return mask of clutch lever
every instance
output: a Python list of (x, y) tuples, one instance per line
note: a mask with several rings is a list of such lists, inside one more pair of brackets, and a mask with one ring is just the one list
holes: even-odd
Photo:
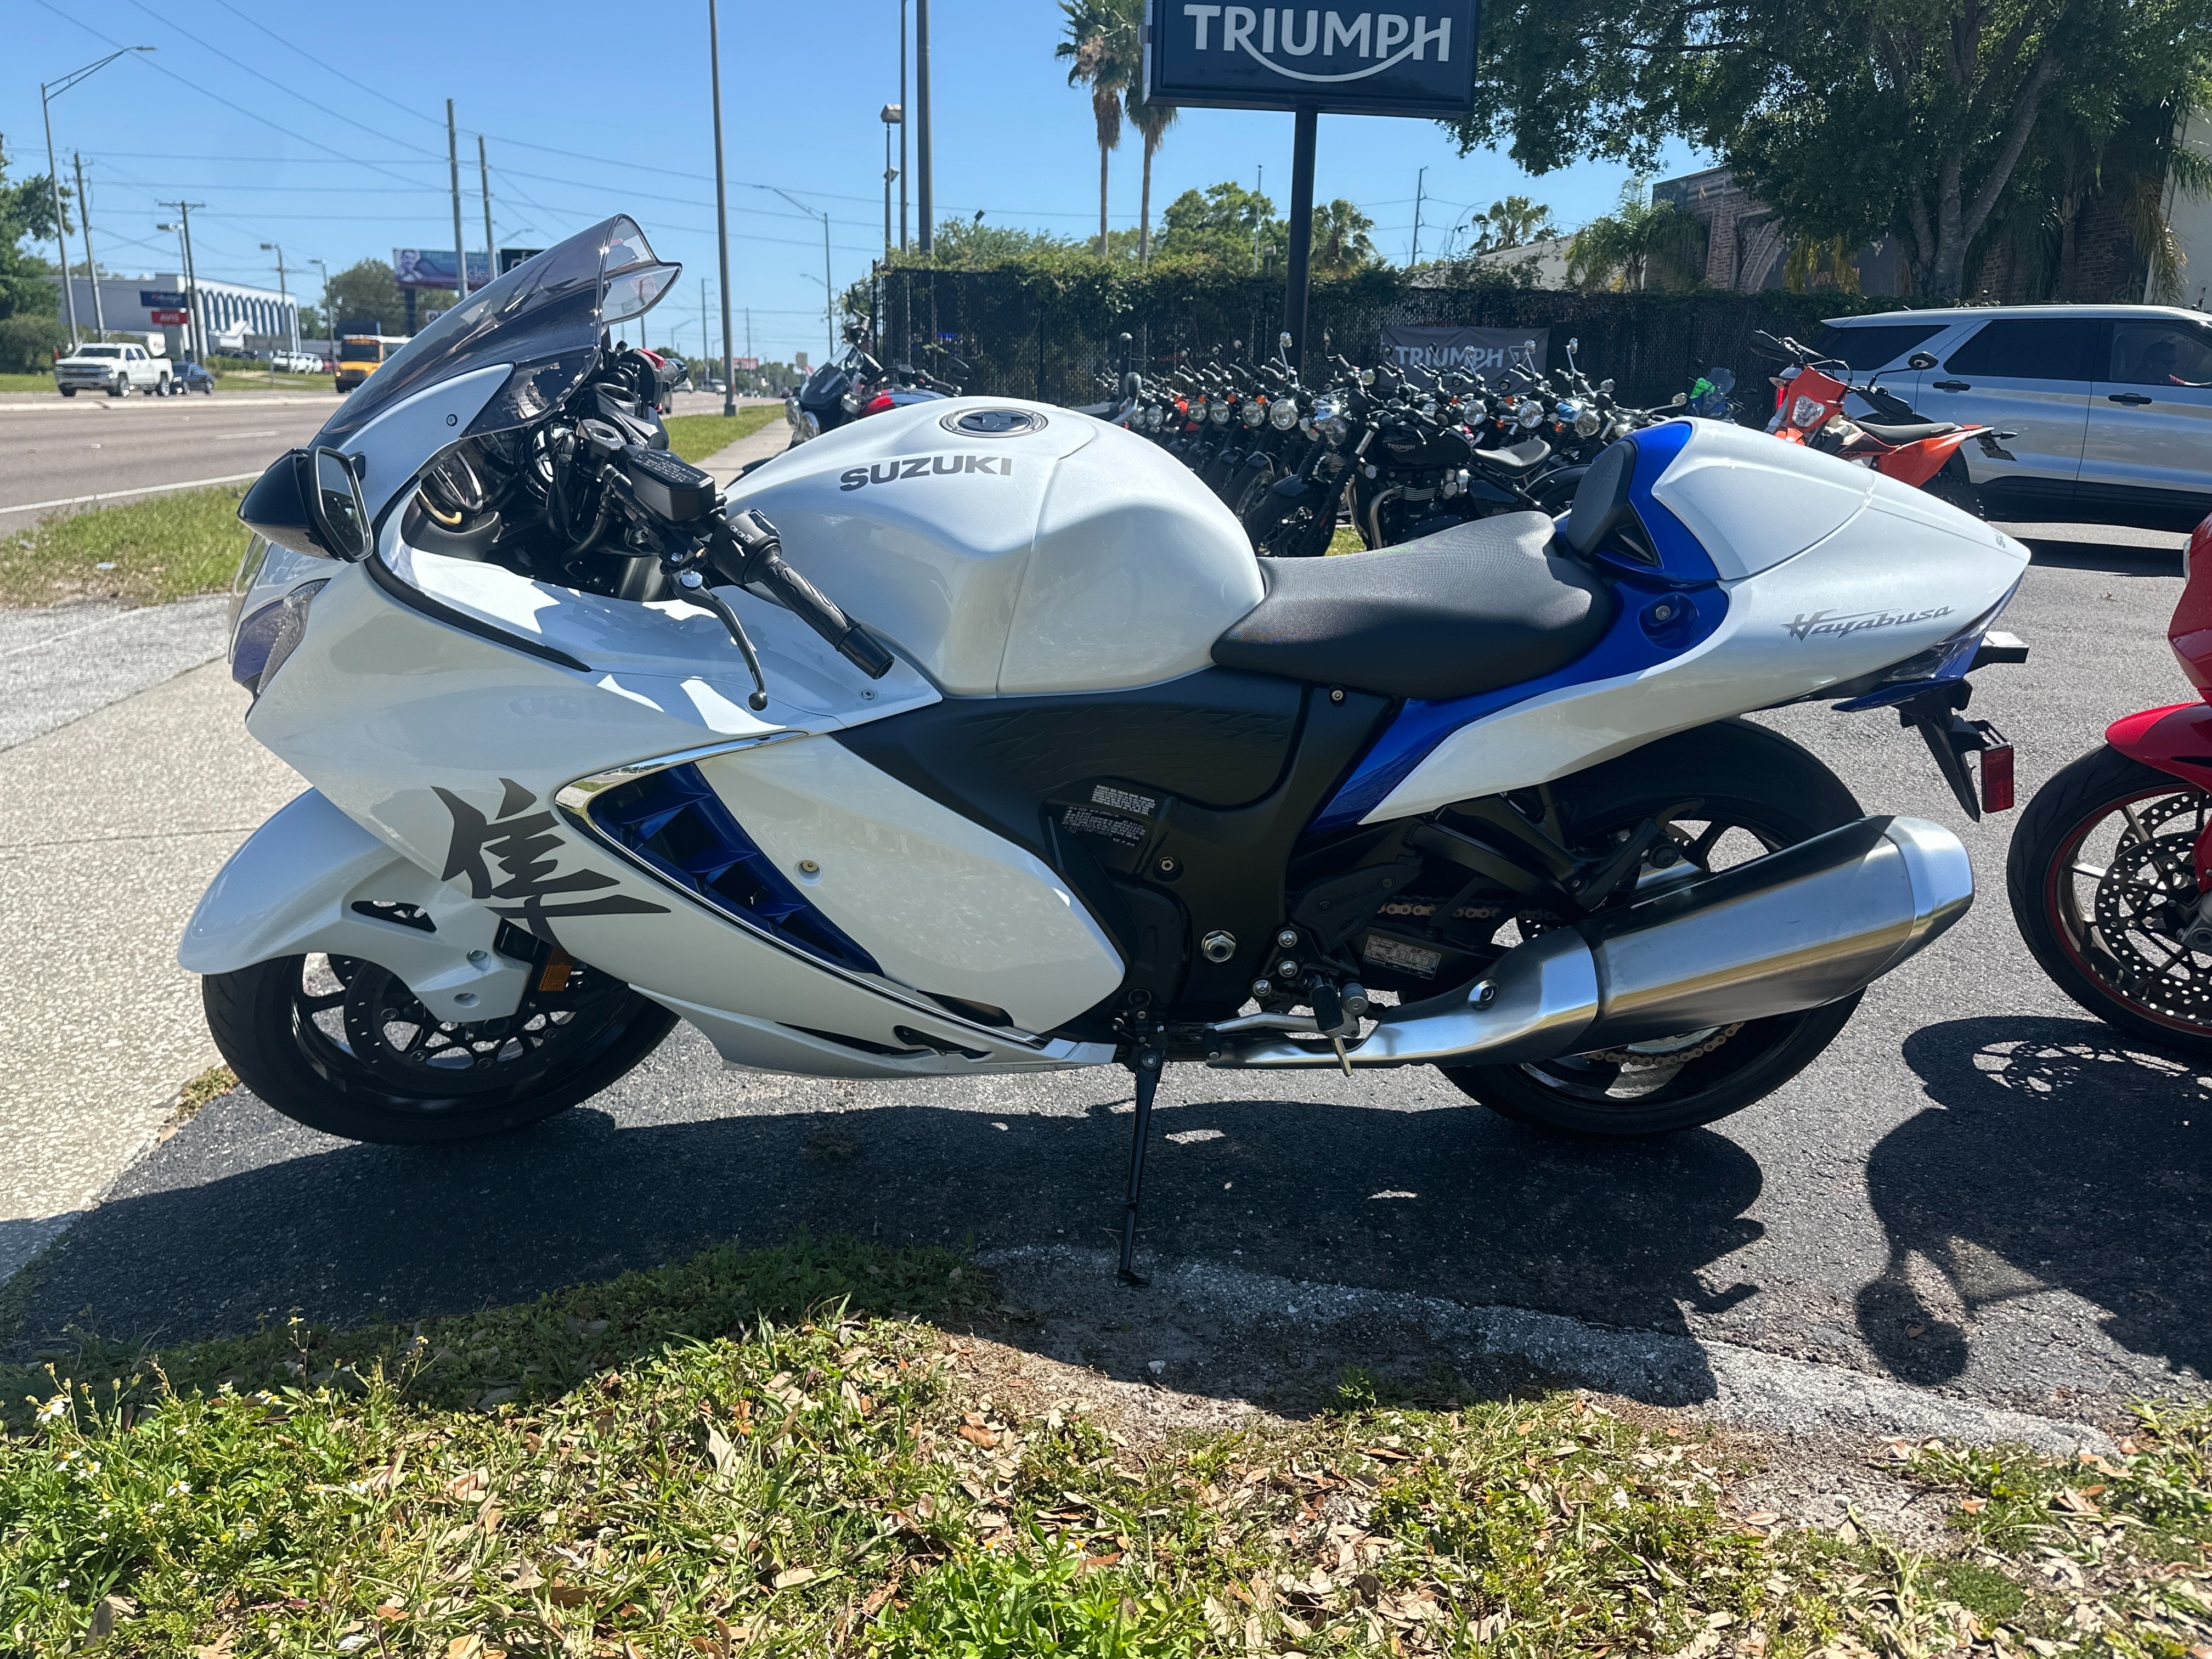
[(760, 585), (802, 619), (851, 663), (872, 679), (881, 679), (895, 664), (890, 653), (781, 559), (780, 536), (772, 524), (755, 509), (744, 509), (716, 523), (709, 532), (708, 556), (719, 573), (738, 586)]

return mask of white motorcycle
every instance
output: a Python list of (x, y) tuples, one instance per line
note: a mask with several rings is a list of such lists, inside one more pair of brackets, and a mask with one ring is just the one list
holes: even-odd
[(1771, 1094), (1835, 1037), (1869, 983), (1936, 939), (1972, 898), (1961, 843), (1931, 822), (1868, 815), (1817, 758), (1737, 714), (1802, 699), (1902, 709), (1974, 811), (1966, 756), (1995, 735), (1960, 716), (1970, 666), (2025, 652), (1988, 629), (2023, 575), (2026, 549), (1974, 519), (1863, 468), (1708, 420), (1658, 425), (1607, 449), (1564, 516), (1494, 516), (1382, 554), (1261, 562), (1220, 501), (1153, 444), (1085, 415), (1011, 399), (966, 398), (895, 409), (779, 455), (729, 495), (665, 450), (646, 360), (609, 337), (674, 282), (633, 222), (616, 217), (506, 274), (422, 333), (249, 492), (232, 670), (254, 694), (248, 729), (314, 785), (252, 836), (203, 897), (180, 948), (231, 1066), (275, 1109), (336, 1135), (396, 1143), (461, 1139), (526, 1125), (605, 1090), (687, 1019), (735, 1066), (842, 1078), (945, 1077), (1126, 1065), (1138, 1102), (1123, 1227), (1126, 1273), (1157, 1079), (1170, 1060), (1249, 1068), (1437, 1066), (1477, 1101), (1525, 1121), (1604, 1135), (1707, 1123)]

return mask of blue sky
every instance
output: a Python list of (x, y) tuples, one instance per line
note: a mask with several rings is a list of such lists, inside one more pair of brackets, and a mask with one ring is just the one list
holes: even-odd
[[(203, 276), (274, 284), (272, 240), (295, 268), (319, 257), (332, 270), (398, 247), (451, 244), (443, 100), (458, 106), (467, 240), (481, 243), (475, 134), (487, 135), (496, 238), (504, 245), (538, 246), (618, 210), (635, 215), (663, 254), (688, 266), (681, 293), (648, 319), (648, 337), (696, 349), (702, 278), (715, 281), (705, 0), (672, 0), (623, 9), (547, 0), (405, 10), (398, 27), (380, 28), (376, 9), (303, 7), (264, 0), (6, 0), (7, 71), (0, 79), (0, 125), (14, 178), (46, 170), (38, 88), (119, 46), (156, 46), (150, 58), (123, 59), (53, 101), (54, 139), (66, 177), (71, 149), (85, 155), (95, 252), (105, 267), (130, 274), (176, 267), (160, 200), (192, 199), (196, 261)], [(775, 358), (823, 344), (821, 223), (767, 187), (777, 186), (830, 218), (833, 276), (840, 287), (863, 274), (882, 240), (883, 128), (877, 112), (896, 97), (899, 0), (726, 1), (721, 17), (734, 303), (751, 309), (754, 348)], [(932, 13), (938, 210), (1075, 234), (1096, 231), (1097, 156), (1087, 99), (1051, 54), (1064, 22), (1053, 0), (934, 0)], [(1453, 220), (1510, 192), (1533, 195), (1570, 227), (1612, 204), (1626, 170), (1590, 164), (1531, 180), (1501, 154), (1459, 157), (1448, 135), (1428, 121), (1323, 116), (1319, 133), (1317, 197), (1348, 197), (1374, 217), (1384, 253), (1403, 260), (1412, 240), (1417, 170), (1426, 167), (1424, 249), (1433, 251)], [(1290, 115), (1192, 109), (1170, 133), (1155, 164), (1153, 217), (1180, 191), (1232, 177), (1288, 199)], [(1133, 132), (1113, 158), (1109, 210), (1116, 227), (1138, 220), (1140, 151)], [(1698, 164), (1678, 145), (1665, 172)]]

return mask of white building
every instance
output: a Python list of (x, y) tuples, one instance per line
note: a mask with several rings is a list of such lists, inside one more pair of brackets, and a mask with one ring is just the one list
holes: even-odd
[[(271, 289), (202, 278), (193, 285), (204, 343), (209, 352), (242, 354), (275, 343), (288, 349), (297, 337), (298, 299)], [(152, 313), (173, 308), (161, 302), (185, 292), (185, 279), (173, 272), (133, 277), (103, 276), (99, 282), (100, 313), (109, 330), (143, 335), (159, 330), (166, 337), (168, 356), (185, 356), (185, 331), (181, 325), (155, 324)], [(87, 277), (70, 277), (78, 330), (89, 335), (96, 324), (92, 283)], [(57, 291), (58, 315), (66, 323), (68, 314)]]

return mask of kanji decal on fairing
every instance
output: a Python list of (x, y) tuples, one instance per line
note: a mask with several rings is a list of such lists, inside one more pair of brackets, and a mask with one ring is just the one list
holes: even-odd
[[(557, 820), (550, 810), (535, 810), (536, 798), (514, 780), (501, 778), (503, 793), (497, 818), (489, 818), (449, 790), (432, 786), (453, 819), (453, 831), (441, 880), (466, 877), (471, 894), (495, 915), (526, 927), (534, 935), (552, 939), (547, 919), (589, 915), (666, 914), (667, 907), (621, 894), (578, 902), (547, 902), (559, 896), (587, 892), (618, 885), (615, 878), (587, 868), (558, 875), (556, 853), (567, 843), (550, 831)], [(495, 880), (490, 866), (496, 864), (501, 878)]]

